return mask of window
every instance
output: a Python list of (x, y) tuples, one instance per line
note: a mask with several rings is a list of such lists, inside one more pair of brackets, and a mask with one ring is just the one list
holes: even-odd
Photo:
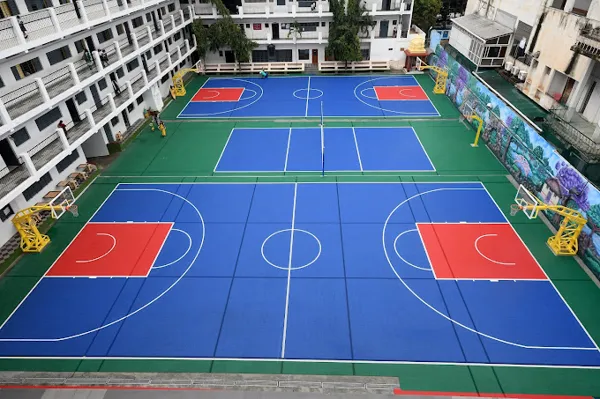
[(84, 40), (77, 40), (79, 41), (74, 42), (77, 53), (82, 53), (85, 49), (86, 48)]
[(0, 210), (0, 221), (4, 222), (4, 221), (8, 220), (10, 216), (14, 214), (14, 212), (10, 205), (10, 203)]
[(183, 68), (185, 66), (185, 62), (187, 61), (183, 60), (179, 65), (179, 68)]
[(310, 50), (308, 49), (299, 49), (298, 52), (298, 56), (299, 60), (309, 60), (310, 56)]
[(139, 63), (138, 59), (135, 59), (130, 62), (126, 64), (126, 65), (128, 72), (131, 72), (139, 67)]
[(154, 54), (156, 55), (161, 52), (163, 48), (162, 45), (163, 44), (158, 44), (160, 45), (155, 46), (153, 50), (154, 50)]
[(134, 29), (143, 25), (144, 25), (144, 21), (142, 16), (135, 18), (131, 21)]
[(25, 127), (23, 127), (11, 135), (11, 137), (15, 145), (18, 146), (29, 140), (30, 137)]
[(47, 53), (47, 57), (50, 64), (51, 65), (53, 65), (57, 63), (67, 59), (71, 57), (71, 52), (68, 46), (63, 46), (63, 47), (53, 50)]
[(167, 40), (168, 45), (171, 45), (172, 43), (172, 39), (169, 37)]
[(131, 104), (127, 107), (127, 109), (129, 113), (133, 112), (134, 108), (134, 106), (135, 105)]
[(250, 28), (250, 24), (246, 24), (246, 28), (250, 29), (248, 28)]
[(32, 198), (38, 193), (52, 181), (52, 179), (49, 172), (48, 172), (39, 179), (39, 180), (23, 191), (23, 195), (27, 201)]
[(41, 63), (37, 57), (32, 59), (16, 65), (10, 68), (11, 69), (16, 80), (20, 80), (30, 75), (38, 72), (43, 69)]
[(111, 125), (114, 126), (118, 124), (119, 122), (119, 118), (120, 117), (116, 116), (115, 117), (111, 119)]
[(177, 32), (173, 37), (174, 41), (178, 41), (181, 37), (181, 33), (179, 32)]
[(166, 75), (162, 77), (161, 82), (162, 83), (164, 83), (169, 80), (169, 74), (164, 74)]
[(87, 99), (86, 95), (84, 91), (83, 91), (79, 93), (75, 96), (76, 102), (80, 105), (87, 101)]
[(322, 22), (321, 25), (322, 27), (326, 27), (327, 23), (326, 22)]
[(99, 43), (102, 43), (109, 40), (113, 38), (113, 34), (111, 29), (110, 28), (97, 34), (97, 36)]
[(136, 100), (137, 105), (140, 105), (143, 101), (143, 97), (141, 96), (139, 96)]
[(118, 78), (122, 78), (124, 75), (125, 74), (123, 68), (119, 68), (116, 72), (116, 74)]
[(319, 22), (312, 22), (310, 23), (300, 23), (301, 31), (304, 32), (313, 31), (317, 31), (318, 25), (319, 27)]
[(151, 59), (151, 58), (153, 54), (152, 55), (152, 50), (150, 50), (146, 52), (145, 55), (145, 56), (147, 60)]
[(366, 48), (368, 49), (361, 49), (361, 55), (363, 60), (369, 60), (370, 58), (370, 49)]
[(292, 50), (290, 49), (288, 50), (276, 50), (276, 61), (279, 62), (292, 62)]
[(39, 130), (42, 131), (49, 126), (53, 124), (59, 120), (62, 116), (59, 108), (57, 107), (48, 112), (35, 120), (35, 122)]
[(0, 88), (3, 88), (4, 86), (4, 84), (2, 79), (0, 76)]
[(65, 170), (65, 169), (79, 158), (79, 154), (76, 148), (72, 153), (67, 156), (56, 165), (56, 168), (59, 173)]
[(116, 26), (117, 34), (118, 35), (124, 34), (125, 32), (125, 30), (123, 24), (120, 24)]
[(152, 15), (151, 13), (147, 13), (146, 16), (146, 20), (147, 22), (151, 22), (152, 20)]
[(168, 10), (169, 12), (173, 12), (175, 9), (175, 5), (176, 4), (172, 3), (168, 5)]

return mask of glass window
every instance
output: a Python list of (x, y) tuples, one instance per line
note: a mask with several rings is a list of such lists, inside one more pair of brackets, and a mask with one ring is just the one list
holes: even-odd
[(138, 27), (143, 25), (144, 23), (143, 17), (139, 16), (141, 17), (134, 18), (132, 21), (132, 24), (134, 29)]
[(107, 83), (105, 79), (102, 79), (98, 81), (98, 86), (100, 90), (101, 91), (107, 88)]
[(29, 140), (30, 137), (25, 127), (23, 127), (11, 135), (11, 139), (12, 138), (15, 145), (18, 146)]
[(84, 40), (79, 40), (75, 42), (74, 42), (77, 53), (82, 53), (86, 47), (85, 46)]
[(137, 105), (140, 105), (143, 101), (143, 97), (141, 96), (139, 96), (136, 100)]
[(10, 68), (11, 69), (16, 80), (20, 80), (28, 76), (38, 72), (43, 69), (38, 57), (32, 59), (16, 65)]
[(120, 117), (116, 116), (115, 117), (111, 119), (111, 125), (114, 126), (118, 124), (119, 122), (119, 118)]
[(113, 38), (113, 34), (111, 29), (109, 28), (97, 34), (97, 36), (99, 43), (102, 43), (109, 40)]
[(139, 67), (139, 61), (136, 59), (134, 59), (126, 65), (128, 72), (131, 72)]
[(51, 65), (53, 65), (60, 62), (65, 60), (71, 57), (71, 52), (68, 46), (63, 46), (63, 47), (53, 50), (47, 53), (47, 57), (50, 64)]
[(49, 184), (52, 180), (49, 171), (39, 179), (39, 180), (23, 191), (23, 195), (27, 201), (32, 198)]
[(125, 33), (125, 28), (124, 30), (123, 24), (120, 24), (116, 26), (117, 34), (120, 35)]
[(14, 211), (10, 205), (10, 203), (0, 210), (0, 221), (4, 222), (5, 221), (9, 219), (9, 217), (13, 215), (14, 213)]
[(310, 56), (310, 50), (308, 49), (300, 49), (299, 48), (298, 53), (299, 60), (309, 60)]
[(127, 108), (128, 112), (131, 113), (134, 109), (134, 105), (132, 104), (130, 104)]
[(158, 44), (158, 45), (154, 47), (154, 54), (156, 55), (161, 52), (163, 48), (162, 45), (163, 44)]
[(168, 10), (169, 12), (173, 12), (175, 9), (175, 5), (176, 4), (172, 3), (168, 5)]
[(72, 164), (79, 158), (79, 154), (76, 148), (72, 153), (59, 162), (56, 166), (56, 168), (59, 173), (65, 170), (68, 166)]
[(49, 126), (60, 119), (62, 115), (58, 107), (51, 110), (45, 114), (35, 120), (35, 122), (39, 130), (42, 131)]
[(79, 93), (75, 96), (75, 97), (78, 104), (80, 105), (87, 101), (87, 99), (86, 95), (84, 91), (83, 91)]

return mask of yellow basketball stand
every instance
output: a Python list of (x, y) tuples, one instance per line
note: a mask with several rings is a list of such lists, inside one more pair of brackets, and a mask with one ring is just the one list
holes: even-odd
[(435, 66), (429, 65), (420, 59), (417, 59), (417, 66), (420, 71), (429, 69), (436, 72), (436, 78), (435, 85), (433, 90), (435, 94), (445, 94), (448, 75), (448, 73), (445, 69)]
[(483, 125), (483, 121), (480, 117), (475, 114), (473, 114), (467, 118), (469, 118), (469, 120), (475, 120), (479, 122), (479, 123), (475, 139), (473, 143), (470, 145), (473, 147), (478, 147), (478, 143)]
[(555, 235), (551, 237), (547, 240), (547, 244), (551, 251), (557, 256), (573, 256), (577, 254), (578, 248), (578, 238), (587, 221), (579, 211), (560, 205), (553, 205), (545, 204), (523, 186), (521, 184), (515, 197), (515, 204), (512, 204), (510, 213), (512, 217), (521, 210), (530, 219), (537, 218), (539, 211), (545, 210), (549, 210), (562, 216), (562, 221)]
[(194, 68), (185, 68), (181, 69), (174, 75), (172, 79), (173, 83), (173, 87), (169, 90), (173, 99), (176, 99), (176, 97), (180, 97), (186, 95), (186, 90), (184, 86), (183, 78), (187, 72), (194, 72), (199, 74), (204, 72), (204, 63), (200, 60), (195, 66)]
[(39, 212), (50, 211), (52, 219), (57, 219), (63, 216), (67, 212), (71, 212), (76, 218), (79, 214), (78, 207), (75, 203), (75, 199), (70, 188), (67, 187), (56, 195), (51, 201), (46, 204), (32, 206), (17, 212), (12, 221), (21, 237), (20, 247), (23, 252), (30, 253), (41, 252), (50, 241), (49, 236), (41, 233), (37, 227)]

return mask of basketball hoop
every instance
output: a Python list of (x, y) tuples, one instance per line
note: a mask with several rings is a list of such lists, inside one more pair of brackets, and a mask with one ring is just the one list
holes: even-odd
[(516, 204), (512, 204), (511, 206), (510, 213), (511, 216), (515, 216), (518, 212), (522, 210), (522, 207), (520, 205)]
[(66, 207), (66, 210), (70, 212), (74, 217), (78, 217), (79, 215), (78, 209), (78, 205), (77, 204), (73, 204)]

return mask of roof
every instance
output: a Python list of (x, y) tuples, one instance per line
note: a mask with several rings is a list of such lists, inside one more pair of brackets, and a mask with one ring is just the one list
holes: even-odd
[(477, 14), (470, 14), (458, 18), (452, 19), (452, 23), (463, 28), (481, 39), (486, 40), (514, 33), (512, 29), (483, 17)]

